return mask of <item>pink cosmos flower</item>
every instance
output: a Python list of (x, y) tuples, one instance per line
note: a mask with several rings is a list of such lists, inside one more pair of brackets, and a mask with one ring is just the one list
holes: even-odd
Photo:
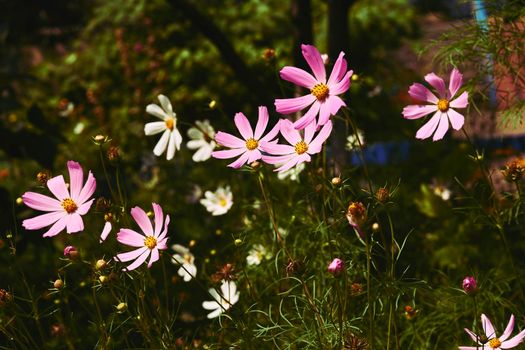
[(509, 322), (503, 334), (499, 337), (496, 336), (495, 330), (491, 322), (486, 315), (482, 314), (481, 317), (482, 325), (485, 335), (483, 336), (478, 336), (469, 329), (465, 328), (466, 333), (470, 336), (473, 341), (478, 343), (478, 346), (460, 346), (458, 350), (494, 349), (492, 350), (505, 349), (510, 349), (515, 347), (522, 343), (525, 336), (525, 330), (524, 330), (512, 338), (507, 340), (513, 331), (514, 325), (514, 315), (511, 315)]
[(402, 113), (404, 118), (409, 119), (417, 119), (432, 113), (434, 113), (431, 119), (417, 131), (416, 138), (421, 139), (425, 139), (434, 134), (433, 141), (439, 140), (443, 138), (449, 127), (449, 122), (455, 130), (460, 130), (464, 123), (464, 116), (455, 111), (453, 108), (465, 108), (468, 104), (468, 92), (464, 92), (454, 99), (454, 97), (462, 85), (462, 74), (455, 68), (451, 71), (449, 86), (447, 91), (444, 81), (434, 73), (430, 73), (425, 76), (425, 80), (438, 91), (439, 98), (423, 85), (418, 83), (412, 84), (409, 89), (410, 96), (416, 100), (430, 102), (430, 105), (410, 105), (405, 107)]
[(327, 269), (328, 271), (329, 272), (335, 276), (337, 276), (343, 271), (345, 266), (344, 261), (338, 258), (335, 258), (329, 265)]
[(239, 156), (239, 158), (227, 166), (234, 168), (240, 168), (243, 164), (252, 162), (262, 158), (261, 149), (264, 144), (272, 141), (277, 135), (279, 131), (279, 122), (264, 137), (262, 136), (267, 126), (269, 118), (268, 111), (265, 106), (260, 106), (259, 111), (257, 124), (254, 132), (246, 116), (242, 113), (237, 113), (234, 118), (235, 124), (244, 140), (230, 134), (219, 131), (215, 137), (216, 142), (232, 149), (226, 150), (216, 151), (212, 153), (213, 158), (224, 159), (233, 158)]
[(131, 271), (135, 269), (143, 263), (151, 255), (148, 265), (148, 268), (159, 259), (159, 250), (163, 250), (167, 249), (167, 229), (170, 219), (167, 214), (163, 224), (164, 217), (162, 209), (157, 203), (152, 203), (154, 214), (154, 229), (150, 220), (144, 210), (139, 207), (135, 207), (131, 209), (131, 214), (134, 219), (144, 234), (141, 234), (131, 229), (122, 228), (117, 234), (117, 240), (121, 243), (130, 246), (139, 248), (129, 252), (118, 254), (115, 258), (122, 262), (136, 260), (123, 270)]
[(79, 163), (72, 161), (68, 161), (67, 164), (70, 179), (69, 190), (62, 175), (51, 178), (47, 182), (47, 186), (56, 199), (34, 192), (26, 192), (22, 197), (24, 204), (34, 209), (49, 212), (32, 218), (24, 220), (22, 224), (25, 229), (30, 230), (37, 230), (47, 226), (52, 225), (47, 232), (44, 233), (43, 237), (51, 237), (56, 235), (66, 228), (67, 233), (74, 233), (84, 230), (84, 225), (81, 216), (86, 214), (89, 210), (94, 200), (94, 199), (89, 200), (96, 188), (96, 181), (90, 170), (85, 184), (83, 184), (83, 170)]
[(304, 138), (300, 135), (299, 131), (295, 129), (291, 121), (284, 119), (280, 121), (280, 131), (286, 140), (291, 145), (286, 145), (274, 143), (267, 143), (263, 145), (263, 150), (269, 154), (261, 157), (263, 161), (270, 164), (281, 164), (283, 165), (273, 171), (283, 172), (301, 163), (311, 161), (311, 155), (315, 154), (320, 152), (323, 144), (329, 136), (332, 130), (332, 121), (327, 121), (314, 139), (314, 135), (317, 128), (314, 120), (304, 128)]
[(294, 127), (297, 129), (304, 129), (319, 113), (318, 125), (324, 125), (328, 122), (331, 115), (335, 115), (342, 106), (346, 106), (345, 102), (337, 96), (347, 91), (350, 85), (350, 81), (353, 71), (347, 71), (347, 62), (342, 51), (341, 51), (327, 82), (326, 77), (326, 72), (322, 57), (314, 45), (301, 45), (303, 55), (314, 74), (314, 76), (307, 72), (296, 67), (286, 66), (280, 72), (281, 78), (310, 90), (310, 94), (299, 97), (287, 99), (275, 99), (275, 106), (278, 113), (285, 114), (291, 114), (304, 109), (310, 106), (309, 110), (300, 119), (295, 122)]

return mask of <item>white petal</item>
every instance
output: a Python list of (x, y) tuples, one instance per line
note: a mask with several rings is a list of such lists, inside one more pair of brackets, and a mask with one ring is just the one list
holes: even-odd
[(162, 132), (167, 129), (166, 123), (162, 121), (158, 122), (152, 122), (145, 124), (144, 131), (145, 131), (145, 135), (149, 136), (150, 135), (154, 135)]
[(160, 139), (156, 145), (153, 151), (153, 152), (156, 156), (160, 156), (165, 151), (168, 144), (169, 139), (170, 135), (171, 134), (169, 129), (167, 129), (162, 135)]

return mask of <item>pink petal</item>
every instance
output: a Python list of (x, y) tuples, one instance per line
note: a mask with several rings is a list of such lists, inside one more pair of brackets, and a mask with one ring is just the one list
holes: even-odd
[(84, 230), (84, 226), (83, 221), (81, 217), (78, 213), (73, 213), (68, 215), (67, 228), (67, 233), (74, 233), (79, 232)]
[(138, 247), (143, 247), (144, 245), (145, 236), (142, 235), (130, 229), (121, 228), (119, 232), (117, 234), (117, 241), (121, 243), (129, 246)]
[(442, 78), (441, 78), (434, 73), (433, 72), (428, 74), (424, 77), (425, 80), (437, 90), (440, 97), (442, 98), (446, 98), (446, 91), (445, 84)]
[(330, 105), (330, 111), (331, 115), (336, 115), (341, 107), (346, 106), (346, 104), (340, 97), (330, 95), (327, 101)]
[(452, 126), (455, 130), (457, 130), (461, 129), (464, 124), (464, 120), (465, 120), (464, 116), (452, 109), (448, 109), (447, 114)]
[(249, 157), (247, 161), (247, 163), (251, 163), (255, 161), (256, 160), (261, 159), (262, 155), (261, 152), (257, 149), (255, 149), (247, 152)]
[(405, 119), (409, 119), (411, 120), (420, 118), (434, 112), (438, 110), (437, 105), (411, 105), (404, 107), (402, 114)]
[(274, 170), (276, 172), (283, 172), (290, 169), (295, 166), (298, 162), (299, 161), (299, 157), (297, 154), (293, 156), (288, 160), (289, 161), (280, 167)]
[(352, 69), (345, 74), (345, 76), (341, 79), (342, 80), (334, 85), (329, 85), (329, 91), (330, 95), (339, 95), (346, 92), (349, 89), (350, 85), (350, 79), (353, 73)]
[(61, 202), (53, 198), (34, 192), (27, 192), (22, 195), (23, 203), (33, 209), (43, 211), (55, 211), (59, 210), (62, 211), (63, 207), (61, 206)]
[(303, 130), (304, 130), (304, 140), (306, 144), (310, 144), (316, 131), (317, 131), (317, 123), (314, 121), (316, 120), (312, 120)]
[(235, 148), (245, 147), (245, 141), (244, 141), (237, 137), (227, 133), (219, 131), (216, 135), (215, 137), (215, 141), (219, 144), (226, 147)]
[(141, 265), (147, 258), (150, 253), (150, 250), (148, 249), (139, 256), (134, 262), (124, 269), (122, 270), (125, 270), (130, 271), (135, 269)]
[(155, 222), (154, 236), (157, 237), (160, 233), (163, 227), (163, 222), (164, 218), (163, 211), (161, 207), (161, 206), (156, 203), (152, 203), (153, 211), (154, 209), (155, 219), (154, 218)]
[(61, 175), (54, 177), (47, 181), (47, 185), (49, 189), (57, 199), (61, 201), (67, 198), (70, 198), (70, 196), (65, 183), (64, 179), (62, 175)]
[(277, 136), (280, 130), (280, 121), (278, 121), (270, 131), (263, 137), (259, 139), (260, 144), (265, 142), (269, 142)]
[(158, 248), (158, 250), (164, 250), (168, 249), (167, 244), (167, 238), (164, 239), (159, 241), (158, 242), (156, 248)]
[(247, 148), (238, 148), (236, 149), (224, 150), (220, 151), (216, 151), (212, 152), (212, 157), (219, 159), (227, 159), (231, 158), (236, 157), (245, 152), (247, 152)]
[(514, 315), (511, 315), (511, 316), (508, 323), (506, 328), (502, 335), (499, 338), (502, 342), (506, 340), (511, 334), (513, 330), (514, 326), (515, 319)]
[(80, 193), (78, 198), (71, 198), (74, 200), (80, 205), (87, 201), (93, 194), (96, 188), (96, 181), (91, 171), (89, 171), (86, 183), (85, 184)]
[(510, 339), (506, 341), (504, 341), (500, 347), (502, 348), (500, 349), (509, 349), (514, 347), (522, 343), (525, 337), (525, 330), (523, 330), (523, 331), (517, 334), (517, 335)]
[(453, 108), (464, 108), (468, 106), (468, 92), (466, 91), (464, 91), (460, 96), (450, 102), (449, 106)]
[(264, 106), (259, 106), (258, 111), (258, 120), (256, 126), (254, 137), (257, 140), (259, 140), (264, 132), (267, 126), (269, 118), (268, 109)]
[(311, 45), (306, 45), (301, 45), (303, 55), (308, 64), (312, 70), (317, 80), (322, 83), (326, 83), (326, 73), (324, 64), (321, 56), (319, 52), (315, 46)]
[(24, 220), (22, 224), (25, 229), (30, 230), (37, 230), (55, 223), (56, 222), (68, 214), (64, 211), (60, 211), (58, 212), (52, 212), (44, 214), (28, 219)]
[(440, 120), (441, 112), (437, 111), (430, 120), (419, 129), (416, 134), (416, 138), (419, 139), (425, 139), (431, 136), (434, 132)]
[(295, 150), (293, 146), (280, 144), (272, 143), (265, 143), (261, 144), (261, 149), (265, 152), (271, 155), (280, 155), (291, 154), (295, 152)]
[(334, 65), (328, 81), (326, 84), (330, 86), (339, 82), (345, 74), (346, 72), (347, 66), (347, 62), (345, 58), (344, 57), (344, 52), (340, 52), (339, 56)]
[(148, 268), (150, 268), (154, 262), (155, 262), (159, 260), (159, 253), (158, 249), (152, 249), (151, 252), (151, 256), (150, 260), (148, 264)]
[(328, 100), (326, 100), (320, 104), (320, 109), (318, 123), (319, 126), (325, 125), (330, 119), (330, 105), (328, 102)]
[(317, 80), (313, 76), (307, 72), (299, 68), (287, 66), (280, 70), (280, 75), (282, 79), (293, 83), (300, 86), (310, 89), (317, 84)]
[(145, 252), (149, 250), (146, 246), (141, 248), (127, 252), (118, 254), (115, 258), (117, 260), (121, 262), (126, 262), (135, 259)]
[(462, 75), (459, 71), (458, 69), (454, 68), (451, 73), (450, 77), (449, 86), (449, 90), (450, 94), (449, 98), (453, 98), (462, 85), (462, 80), (463, 76)]
[(62, 231), (65, 228), (68, 221), (68, 214), (60, 219), (54, 224), (51, 227), (48, 231), (43, 234), (43, 237), (51, 237), (56, 235)]
[(249, 157), (249, 153), (248, 152), (244, 152), (237, 160), (227, 165), (230, 167), (237, 169), (239, 168), (247, 162)]
[(137, 206), (131, 209), (131, 214), (134, 219), (137, 223), (143, 232), (146, 236), (152, 236), (154, 233), (152, 225), (150, 220), (147, 215), (143, 209)]
[(298, 130), (304, 129), (311, 122), (315, 119), (319, 111), (321, 104), (317, 101), (316, 100), (306, 114), (294, 123), (294, 128)]
[(236, 126), (240, 133), (246, 141), (250, 138), (253, 138), (253, 131), (251, 126), (248, 120), (245, 115), (241, 112), (235, 115), (234, 120)]
[(448, 116), (444, 113), (441, 114), (441, 115), (439, 124), (433, 137), (433, 141), (437, 141), (442, 139), (446, 133), (449, 127), (448, 118)]
[(496, 336), (495, 330), (491, 322), (485, 314), (482, 314), (481, 316), (482, 326), (486, 336), (490, 339)]
[(93, 203), (94, 199), (91, 199), (83, 204), (77, 209), (76, 213), (80, 214), (81, 215), (85, 215), (89, 210)]
[(291, 114), (301, 110), (307, 107), (316, 101), (316, 97), (311, 94), (300, 96), (300, 97), (284, 99), (276, 99), (274, 103), (276, 108), (276, 112), (283, 114)]
[(332, 131), (333, 126), (331, 121), (328, 121), (322, 128), (314, 140), (309, 144), (307, 153), (310, 154), (315, 154), (320, 152), (322, 148), (322, 145), (327, 139), (330, 135)]
[(69, 191), (70, 189), (71, 198), (78, 198), (79, 195), (83, 186), (83, 172), (82, 168), (78, 162), (72, 161), (71, 160), (67, 162), (67, 166), (69, 171), (70, 182), (70, 186)]
[(295, 151), (293, 154), (290, 154), (278, 156), (263, 156), (262, 159), (265, 163), (272, 164), (283, 164), (287, 162), (292, 158), (294, 158), (296, 154), (295, 155)]
[(470, 337), (473, 341), (481, 345), (481, 343), (478, 336), (473, 332), (470, 330), (466, 328), (464, 328), (465, 331)]
[(302, 139), (298, 131), (294, 129), (293, 124), (288, 120), (283, 120), (281, 123), (280, 131), (283, 136), (287, 141), (289, 144), (294, 145), (301, 141)]
[[(163, 231), (161, 233), (157, 238), (156, 236), (157, 241), (157, 245), (161, 244), (160, 243), (160, 241), (164, 240), (165, 242), (164, 237), (167, 235), (168, 231), (168, 227), (170, 220), (170, 216), (166, 214), (166, 218), (165, 218)], [(158, 249), (162, 249), (164, 248), (160, 248)]]
[(103, 230), (101, 234), (99, 242), (102, 242), (106, 240), (110, 232), (111, 232), (112, 226), (111, 222), (107, 221), (106, 222), (104, 226)]
[(413, 83), (410, 87), (408, 92), (411, 97), (416, 100), (430, 102), (437, 105), (438, 99), (428, 88), (423, 85), (419, 83)]

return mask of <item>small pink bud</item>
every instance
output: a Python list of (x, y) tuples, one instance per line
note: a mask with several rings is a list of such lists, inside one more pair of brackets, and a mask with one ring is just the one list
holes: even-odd
[(329, 272), (335, 276), (338, 276), (344, 269), (344, 261), (338, 258), (336, 258), (329, 264), (328, 268), (328, 272)]
[(78, 257), (78, 252), (75, 246), (68, 246), (64, 248), (64, 250), (63, 255), (71, 259), (76, 259), (74, 258)]
[(468, 294), (472, 294), (477, 291), (477, 283), (474, 277), (472, 276), (467, 276), (463, 279), (462, 286), (464, 291)]

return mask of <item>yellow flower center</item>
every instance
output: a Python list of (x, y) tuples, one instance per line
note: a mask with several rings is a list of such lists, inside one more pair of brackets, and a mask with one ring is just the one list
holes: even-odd
[(248, 138), (250, 139), (246, 140), (246, 148), (249, 150), (253, 150), (257, 148), (258, 146), (258, 141), (253, 138)]
[(299, 141), (295, 146), (295, 152), (300, 155), (301, 154), (305, 153), (308, 149), (308, 145), (303, 141)]
[(173, 130), (174, 126), (174, 120), (173, 118), (169, 118), (165, 120), (166, 127), (170, 130)]
[(498, 338), (494, 338), (488, 341), (489, 345), (490, 346), (494, 349), (500, 347), (502, 343)]
[(224, 198), (220, 198), (219, 203), (220, 206), (225, 207), (226, 207), (228, 202), (227, 202), (226, 198), (222, 197)]
[(67, 198), (63, 200), (61, 205), (67, 213), (74, 213), (78, 208), (78, 207), (74, 201), (70, 198)]
[(448, 111), (449, 107), (449, 101), (446, 99), (440, 99), (437, 104), (438, 108), (441, 112), (445, 112)]
[(327, 85), (323, 83), (317, 83), (311, 90), (311, 94), (315, 96), (319, 101), (324, 101), (329, 94), (329, 89)]
[(145, 246), (151, 250), (151, 249), (155, 248), (157, 244), (157, 240), (152, 236), (147, 236), (144, 240), (144, 242)]

